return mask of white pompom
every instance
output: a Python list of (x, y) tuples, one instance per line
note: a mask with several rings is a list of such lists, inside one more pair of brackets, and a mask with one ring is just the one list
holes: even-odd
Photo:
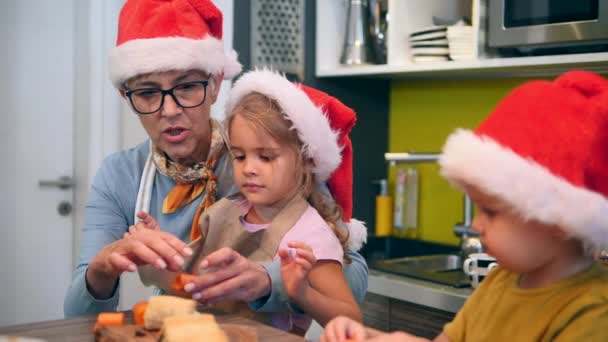
[(365, 226), (365, 222), (356, 219), (352, 219), (348, 224), (349, 234), (349, 238), (348, 245), (350, 250), (355, 251), (359, 251), (363, 245), (367, 240), (367, 227)]

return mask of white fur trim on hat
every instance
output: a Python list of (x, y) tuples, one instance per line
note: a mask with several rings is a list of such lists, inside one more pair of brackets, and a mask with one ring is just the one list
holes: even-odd
[(349, 250), (355, 251), (359, 251), (367, 240), (367, 227), (365, 226), (365, 222), (355, 219), (351, 219), (351, 221), (347, 224), (349, 232), (348, 242)]
[(134, 76), (154, 72), (160, 72), (172, 70), (202, 70), (214, 75), (223, 74), (224, 79), (230, 79), (240, 73), (242, 66), (238, 61), (236, 52), (232, 50), (225, 53), (223, 42), (216, 38), (209, 36), (200, 40), (178, 37), (139, 39), (132, 40), (111, 49), (109, 55), (109, 72), (112, 83), (118, 88), (125, 81)]
[(341, 148), (338, 144), (338, 133), (332, 130), (329, 121), (322, 108), (317, 107), (306, 94), (297, 86), (278, 73), (268, 70), (257, 70), (245, 73), (235, 83), (226, 104), (227, 117), (230, 117), (239, 100), (249, 93), (256, 92), (263, 94), (277, 101), (286, 116), (292, 123), (304, 145), (304, 151), (307, 157), (312, 158), (315, 165), (313, 171), (318, 182), (325, 182), (339, 165), (341, 161)]
[(525, 219), (533, 219), (546, 224), (554, 224), (566, 230), (568, 234), (582, 240), (589, 245), (601, 249), (608, 248), (608, 200), (600, 194), (574, 185), (560, 177), (555, 175), (542, 165), (532, 160), (526, 159), (488, 137), (475, 135), (472, 131), (459, 129), (448, 138), (439, 161), (441, 168), (441, 174), (455, 186), (462, 189), (464, 184), (469, 184), (499, 198), (509, 204)]

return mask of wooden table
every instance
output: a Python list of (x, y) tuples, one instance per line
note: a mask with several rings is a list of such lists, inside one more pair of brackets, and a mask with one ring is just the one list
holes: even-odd
[[(67, 342), (79, 342), (94, 341), (93, 328), (97, 316), (84, 316), (76, 318), (40, 322), (27, 324), (4, 327), (0, 327), (0, 335), (22, 336), (43, 339), (48, 341)], [(251, 320), (232, 314), (227, 314), (213, 311), (219, 324), (224, 323), (246, 325), (255, 327), (259, 341), (287, 342), (296, 341), (305, 341), (302, 337), (265, 325), (256, 321)], [(128, 323), (132, 322), (132, 316), (130, 312), (126, 312), (126, 320)]]

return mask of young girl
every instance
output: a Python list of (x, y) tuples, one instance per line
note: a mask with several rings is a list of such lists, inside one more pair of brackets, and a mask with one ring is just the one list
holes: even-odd
[[(308, 315), (280, 313), (271, 314), (271, 323), (280, 328), (303, 334), (311, 323), (310, 317), (323, 325), (339, 314), (361, 321), (361, 314), (344, 276), (342, 265), (348, 248), (358, 251), (366, 235), (366, 227), (360, 222), (351, 218), (352, 208), (352, 147), (348, 135), (356, 120), (355, 113), (336, 99), (322, 92), (290, 82), (285, 78), (271, 71), (255, 71), (244, 74), (235, 84), (228, 101), (226, 122), (233, 159), (234, 179), (240, 193), (217, 202), (200, 217), (199, 224), (202, 238), (190, 244), (194, 252), (193, 261), (186, 260), (186, 270), (195, 274), (204, 272), (204, 256), (223, 247), (230, 247), (253, 261), (281, 260), (281, 273), (288, 296)], [(150, 216), (142, 214), (141, 218), (148, 229), (157, 226)], [(143, 281), (167, 288), (162, 281)], [(335, 203), (323, 186), (326, 181)]]
[[(344, 218), (351, 228), (366, 229), (350, 218), (352, 174), (350, 141), (346, 140), (355, 120), (354, 112), (329, 95), (301, 85), (296, 85), (272, 71), (255, 71), (246, 74), (236, 82), (227, 105), (226, 123), (233, 156), (234, 177), (242, 196), (236, 200), (242, 211), (242, 228), (251, 232), (267, 229), (298, 197), (307, 202), (303, 212), (280, 239), (277, 257), (281, 259), (281, 272), (288, 295), (311, 317), (323, 325), (340, 313), (358, 321), (361, 317), (360, 311), (344, 278), (341, 265), (348, 247), (349, 234), (339, 223), (343, 217), (341, 207), (319, 191), (319, 184), (328, 181), (331, 190), (338, 203), (342, 202), (348, 214)], [(300, 316), (283, 316), (283, 326), (307, 329), (310, 320)], [(342, 130), (336, 133), (329, 121)], [(345, 147), (338, 144), (340, 139), (347, 143)], [(352, 235), (349, 239), (353, 242), (359, 237)]]
[[(491, 272), (467, 301), (454, 320), (446, 325), (436, 341), (608, 341), (608, 268), (592, 258), (594, 251), (608, 248), (608, 153), (608, 81), (595, 74), (581, 71), (566, 73), (553, 82), (539, 81), (527, 83), (513, 91), (475, 131), (459, 130), (449, 137), (440, 159), (441, 173), (454, 185), (468, 193), (477, 206), (473, 227), (479, 234), (487, 252), (496, 257), (499, 267)], [(418, 341), (422, 339), (401, 332), (388, 335), (369, 329), (346, 318), (339, 318), (326, 325), (322, 341), (372, 340)]]

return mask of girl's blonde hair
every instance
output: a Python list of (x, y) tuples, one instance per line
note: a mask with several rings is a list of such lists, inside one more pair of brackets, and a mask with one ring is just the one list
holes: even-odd
[(342, 208), (330, 197), (320, 192), (312, 168), (312, 160), (306, 157), (304, 153), (304, 144), (300, 139), (290, 120), (284, 114), (276, 101), (263, 94), (257, 92), (253, 92), (244, 96), (234, 108), (227, 119), (226, 126), (229, 132), (234, 117), (238, 115), (250, 124), (254, 129), (261, 129), (275, 139), (280, 145), (290, 147), (298, 157), (296, 164), (297, 176), (300, 192), (328, 224), (340, 242), (344, 252), (344, 259), (348, 264), (351, 260), (347, 257), (348, 245), (348, 232), (340, 224), (342, 216)]

